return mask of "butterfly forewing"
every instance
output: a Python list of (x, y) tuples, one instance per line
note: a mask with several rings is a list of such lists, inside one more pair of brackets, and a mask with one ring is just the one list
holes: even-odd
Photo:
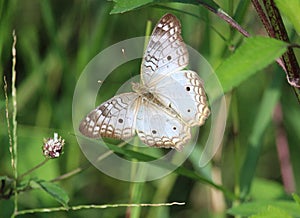
[(131, 92), (118, 95), (114, 97), (103, 103), (94, 110), (92, 111), (81, 121), (79, 129), (82, 134), (88, 137), (93, 138), (106, 137), (120, 139), (127, 139), (133, 137), (135, 134), (135, 117), (137, 110), (136, 110), (139, 98), (139, 96), (135, 93)]
[(181, 26), (179, 21), (174, 15), (170, 14), (166, 14), (158, 23), (155, 27), (150, 38), (148, 45), (145, 51), (141, 68), (142, 83), (149, 87), (153, 85), (155, 82), (168, 74), (182, 69), (188, 65), (188, 53), (185, 45), (181, 36)]

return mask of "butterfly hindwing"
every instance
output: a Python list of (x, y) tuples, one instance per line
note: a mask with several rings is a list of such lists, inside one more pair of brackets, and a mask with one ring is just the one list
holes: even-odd
[(203, 125), (205, 121), (209, 115), (210, 111), (208, 107), (206, 96), (203, 85), (203, 82), (195, 72), (188, 70), (181, 71), (175, 72), (163, 78), (157, 82), (155, 87), (153, 90), (153, 95), (162, 102), (165, 106), (175, 110), (181, 119), (190, 126)]
[(190, 128), (180, 120), (176, 118), (176, 114), (169, 113), (161, 108), (157, 105), (152, 102), (146, 100), (141, 103), (137, 116), (136, 121), (136, 129), (138, 135), (142, 142), (150, 146), (158, 147), (173, 148), (181, 150), (183, 146), (191, 137), (190, 132)]
[(84, 135), (91, 138), (107, 137), (111, 138), (122, 139), (127, 139), (133, 137), (135, 133), (135, 121), (136, 107), (139, 97), (137, 93), (129, 92), (131, 93), (126, 93), (115, 96), (102, 104), (92, 111), (84, 118), (80, 124), (79, 131)]

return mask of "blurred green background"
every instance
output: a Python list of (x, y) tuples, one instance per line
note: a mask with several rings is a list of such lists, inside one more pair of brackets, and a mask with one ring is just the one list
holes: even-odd
[[(58, 132), (66, 141), (64, 154), (60, 159), (51, 160), (44, 166), (34, 172), (31, 176), (49, 180), (74, 169), (87, 162), (73, 134), (72, 117), (72, 99), (76, 82), (87, 63), (102, 50), (117, 42), (130, 38), (145, 35), (147, 20), (152, 21), (153, 26), (163, 14), (170, 12), (174, 13), (182, 23), (182, 33), (185, 42), (200, 52), (215, 69), (231, 53), (233, 46), (238, 46), (243, 37), (205, 8), (181, 4), (164, 4), (166, 6), (197, 15), (199, 18), (180, 12), (158, 7), (148, 7), (121, 14), (110, 14), (114, 3), (103, 1), (44, 1), (34, 0), (29, 1), (3, 0), (0, 3), (0, 155), (0, 175), (13, 176), (10, 163), (9, 144), (5, 114), (5, 104), (3, 75), (5, 75), (11, 90), (12, 42), (12, 31), (16, 30), (17, 40), (17, 69), (18, 133), (18, 170), (21, 174), (44, 160), (41, 150), (43, 138), (53, 137), (53, 132)], [(190, 158), (183, 166), (201, 173), (209, 178), (233, 192), (237, 192), (240, 169), (247, 152), (247, 145), (253, 130), (253, 125), (256, 121), (260, 103), (265, 90), (274, 80), (278, 80), (280, 97), (278, 104), (282, 107), (283, 114), (282, 125), (287, 134), (295, 183), (294, 191), (300, 190), (300, 146), (300, 126), (299, 105), (293, 92), (286, 81), (284, 73), (274, 64), (241, 84), (238, 88), (227, 94), (228, 117), (226, 133), (221, 148), (210, 164), (205, 169), (194, 169), (198, 159)], [(226, 208), (230, 208), (234, 202), (224, 198), (222, 194), (211, 187), (175, 173), (159, 180), (142, 184), (139, 197), (140, 203), (173, 202), (171, 201), (186, 202), (186, 206), (177, 206), (153, 208), (146, 207), (141, 209), (141, 217), (225, 217)], [(92, 166), (83, 172), (58, 183), (70, 196), (70, 205), (132, 203), (132, 184), (109, 177)], [(254, 180), (249, 198), (256, 199), (263, 197), (287, 199), (283, 185), (275, 139), (278, 126), (271, 121), (265, 129), (260, 141), (262, 149), (258, 161)], [(265, 35), (264, 30), (253, 8), (245, 1), (245, 9), (235, 13), (239, 1), (217, 1), (224, 10), (236, 18), (239, 23), (253, 35)], [(124, 217), (126, 213), (125, 207), (106, 209), (95, 209), (65, 212), (31, 214), (23, 217), (110, 217)], [(19, 195), (19, 209), (51, 207), (60, 205), (46, 194), (38, 190), (33, 190)], [(99, 102), (113, 96), (115, 90), (127, 79), (139, 72), (139, 61), (123, 66), (118, 72), (123, 73), (121, 77), (114, 77)], [(0, 200), (0, 217), (8, 217), (13, 211), (13, 200)], [(289, 33), (293, 42), (300, 41), (291, 27)], [(208, 126), (201, 129), (205, 132)]]

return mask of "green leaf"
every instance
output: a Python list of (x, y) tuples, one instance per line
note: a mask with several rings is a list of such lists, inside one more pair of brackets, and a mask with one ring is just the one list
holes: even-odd
[(195, 0), (114, 0), (115, 4), (113, 10), (110, 12), (111, 14), (122, 13), (135, 9), (139, 8), (153, 4), (164, 3), (168, 3), (177, 2), (181, 3), (198, 5), (202, 4), (206, 6), (208, 6), (212, 9), (216, 11), (220, 8), (214, 1), (210, 0), (199, 0), (201, 1)]
[(286, 195), (283, 187), (281, 184), (274, 181), (269, 180), (260, 178), (255, 178), (251, 186), (251, 198), (257, 200), (273, 200), (278, 199)]
[(110, 13), (110, 14), (123, 13), (134, 9), (139, 8), (141, 7), (149, 4), (155, 2), (155, 0), (114, 0), (115, 4), (113, 9)]
[(277, 40), (272, 38), (260, 37), (253, 37), (251, 38), (246, 38), (245, 43), (236, 50), (234, 54), (227, 59), (216, 69), (216, 73), (218, 77), (223, 88), (224, 92), (228, 92), (233, 88), (239, 85), (244, 81), (257, 72), (272, 63), (286, 51), (288, 44), (282, 41)]
[(300, 1), (298, 0), (275, 0), (276, 5), (279, 9), (288, 19), (293, 25), (298, 34), (299, 36), (300, 34), (300, 12), (299, 14), (300, 8)]
[[(245, 203), (238, 206), (233, 207), (226, 211), (230, 214), (237, 216), (246, 216), (246, 217), (262, 213), (264, 213), (269, 210), (268, 208), (272, 207), (282, 211), (282, 215), (284, 213), (288, 215), (286, 217), (292, 216), (294, 217), (298, 217), (300, 213), (300, 209), (296, 203), (291, 201), (257, 201), (255, 202)], [(273, 216), (268, 216), (271, 217), (275, 217)], [(274, 213), (274, 209), (272, 209), (273, 211)]]
[(285, 211), (279, 208), (272, 206), (268, 206), (267, 209), (256, 215), (251, 216), (250, 218), (292, 218), (292, 216), (291, 216)]
[(47, 193), (52, 196), (55, 200), (62, 204), (63, 206), (67, 208), (68, 206), (69, 198), (67, 194), (61, 187), (57, 185), (52, 182), (50, 182), (42, 180), (35, 180), (36, 184), (40, 187)]
[(300, 205), (300, 199), (299, 195), (298, 195), (294, 193), (292, 194), (293, 198), (298, 205), (299, 207)]

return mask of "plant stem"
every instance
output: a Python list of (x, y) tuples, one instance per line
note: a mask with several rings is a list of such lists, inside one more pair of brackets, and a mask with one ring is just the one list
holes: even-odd
[(177, 205), (182, 206), (180, 205), (185, 205), (185, 202), (173, 202), (169, 203), (158, 203), (152, 204), (148, 203), (134, 204), (125, 203), (121, 204), (114, 204), (94, 205), (84, 205), (72, 206), (67, 208), (65, 207), (60, 207), (46, 208), (32, 209), (19, 211), (14, 215), (20, 215), (32, 213), (45, 213), (59, 211), (65, 211), (72, 210), (72, 211), (84, 209), (104, 209), (108, 208), (127, 207), (155, 207), (170, 206)]
[(216, 9), (211, 7), (211, 6), (200, 1), (198, 2), (209, 10), (216, 14), (216, 15), (228, 23), (234, 28), (237, 30), (243, 35), (247, 37), (251, 36), (250, 35), (247, 31), (238, 24), (235, 20), (222, 10), (219, 7), (216, 11)]
[(252, 3), (262, 22), (269, 36), (273, 37), (274, 39), (275, 37), (275, 33), (270, 23), (268, 18), (265, 13), (261, 5), (258, 0), (252, 0)]
[(40, 167), (46, 163), (49, 159), (46, 159), (34, 167), (22, 174), (18, 177), (19, 182), (23, 177), (24, 177)]
[(13, 36), (12, 57), (12, 100), (13, 104), (12, 113), (12, 125), (13, 129), (12, 134), (12, 141), (13, 143), (11, 148), (12, 160), (11, 158), (13, 172), (14, 176), (14, 188), (15, 192), (14, 205), (14, 212), (18, 212), (18, 204), (17, 181), (18, 176), (17, 165), (17, 122), (16, 118), (17, 114), (17, 108), (16, 79), (16, 43), (17, 39), (15, 34), (15, 30), (13, 30)]
[[(4, 75), (4, 90), (6, 102), (6, 116), (8, 132), (9, 142), (10, 146), (9, 149), (11, 157), (11, 160), (13, 160), (13, 156), (12, 145), (13, 144), (12, 141), (12, 136), (10, 127), (9, 112), (9, 103), (7, 88), (8, 90), (6, 78)], [(11, 165), (13, 168), (13, 161), (11, 161)]]
[[(258, 0), (252, 0), (252, 3), (256, 10), (267, 32), (270, 37), (275, 38), (275, 33), (271, 25), (269, 20), (264, 11), (261, 5)], [(286, 72), (286, 69), (284, 64), (281, 58), (278, 58), (276, 61), (282, 69)]]
[(88, 163), (84, 164), (84, 165), (73, 170), (69, 172), (59, 176), (51, 180), (50, 182), (54, 182), (66, 179), (76, 174), (81, 172), (86, 169), (90, 167), (92, 165), (89, 163)]
[(285, 190), (288, 193), (292, 193), (296, 191), (295, 182), (290, 156), (289, 146), (286, 132), (283, 126), (283, 116), (281, 106), (280, 104), (277, 104), (273, 116), (273, 122), (275, 123), (276, 127), (276, 145), (279, 161), (280, 168), (281, 172), (282, 180)]
[[(292, 48), (290, 46), (287, 51), (282, 57), (282, 59), (284, 63), (286, 71), (287, 80), (289, 83), (293, 88), (299, 102), (300, 104), (300, 69), (296, 58)], [(280, 40), (285, 41), (289, 43), (289, 39), (279, 11), (275, 4), (273, 0), (263, 0), (263, 3), (267, 13), (272, 28), (274, 32), (276, 38)]]

